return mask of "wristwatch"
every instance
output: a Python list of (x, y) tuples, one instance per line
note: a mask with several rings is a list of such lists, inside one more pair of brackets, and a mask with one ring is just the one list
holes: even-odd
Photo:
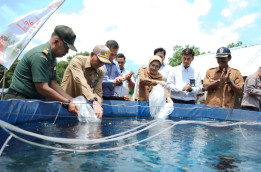
[(62, 106), (66, 109), (68, 109), (68, 107), (71, 102), (69, 99), (67, 102), (62, 104)]
[(89, 100), (90, 103), (93, 103), (94, 101), (98, 101), (98, 98), (96, 97), (94, 97), (93, 100)]

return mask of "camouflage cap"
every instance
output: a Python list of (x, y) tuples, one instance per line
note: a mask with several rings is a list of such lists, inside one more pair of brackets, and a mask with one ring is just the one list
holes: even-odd
[(74, 44), (76, 37), (75, 33), (73, 31), (70, 27), (63, 25), (59, 25), (55, 27), (54, 31), (67, 45), (70, 49), (76, 51), (77, 53), (77, 50), (74, 45)]
[(111, 52), (110, 52), (109, 48), (108, 48), (104, 45), (96, 45), (94, 49), (93, 50), (94, 53), (98, 56), (99, 60), (105, 63), (110, 63), (108, 64), (112, 63), (109, 61), (109, 57)]

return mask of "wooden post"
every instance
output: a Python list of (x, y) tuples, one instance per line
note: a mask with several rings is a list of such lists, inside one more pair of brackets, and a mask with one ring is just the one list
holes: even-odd
[[(8, 70), (5, 68), (4, 70), (4, 74), (2, 79), (0, 80), (3, 81), (2, 86), (1, 96), (1, 100), (3, 100), (4, 94), (5, 82), (6, 74)], [(1, 82), (0, 81), (0, 83), (1, 83)]]

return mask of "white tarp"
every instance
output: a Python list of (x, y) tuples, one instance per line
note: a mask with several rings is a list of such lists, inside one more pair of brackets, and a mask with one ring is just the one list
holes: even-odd
[[(232, 58), (228, 63), (230, 67), (237, 69), (241, 72), (242, 76), (248, 76), (253, 73), (256, 72), (259, 67), (261, 67), (261, 44), (257, 45), (249, 46), (238, 48), (230, 48), (231, 52)], [(218, 65), (217, 61), (215, 57), (216, 53), (211, 53), (203, 55), (197, 56), (194, 57), (194, 61), (192, 62), (192, 66), (197, 70), (200, 72), (202, 80), (204, 78), (207, 70), (213, 67), (217, 67)]]

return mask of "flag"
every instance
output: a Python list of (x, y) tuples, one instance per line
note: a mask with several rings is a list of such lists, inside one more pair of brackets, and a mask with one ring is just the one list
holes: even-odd
[(1, 35), (0, 40), (0, 64), (4, 66), (8, 69), (10, 68), (13, 63), (21, 53), (30, 41), (42, 26), (48, 19), (62, 4), (65, 0), (55, 0), (46, 7), (44, 9), (33, 11), (21, 17), (20, 17), (10, 24), (8, 26), (6, 31)]

